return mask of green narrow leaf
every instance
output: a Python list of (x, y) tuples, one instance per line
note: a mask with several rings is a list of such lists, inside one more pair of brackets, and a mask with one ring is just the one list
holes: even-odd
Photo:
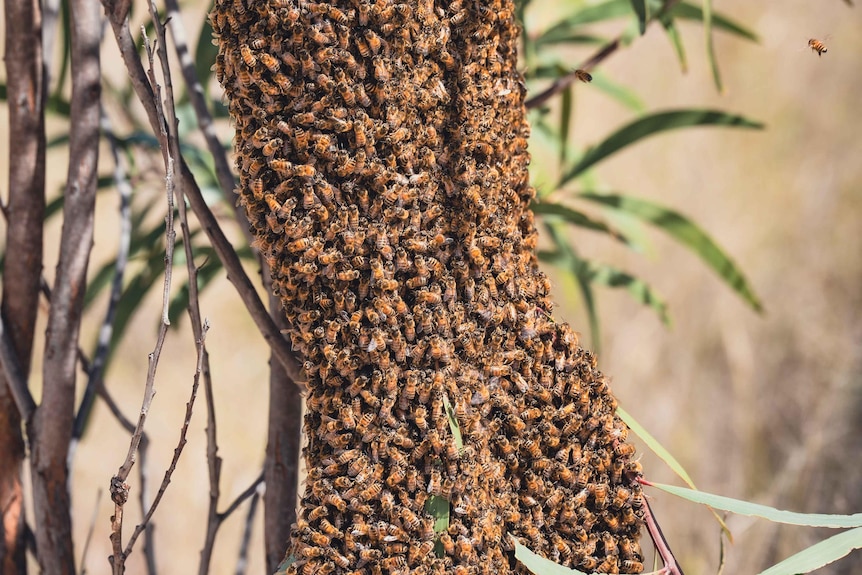
[(698, 226), (681, 214), (647, 201), (623, 195), (603, 195), (591, 193), (579, 194), (581, 198), (608, 206), (635, 216), (656, 226), (688, 248), (698, 256), (710, 267), (757, 312), (763, 311), (761, 302), (751, 288), (742, 272), (714, 241)]
[(547, 43), (556, 43), (571, 35), (574, 29), (583, 25), (627, 16), (631, 15), (631, 0), (607, 0), (607, 1), (585, 7), (579, 10), (550, 27), (534, 41), (537, 47)]
[[(755, 42), (759, 42), (759, 38), (756, 33), (742, 26), (717, 12), (712, 11), (712, 27)], [(700, 7), (687, 2), (680, 2), (673, 7), (668, 13), (670, 17), (698, 21), (703, 21), (704, 17), (703, 11)]]
[(643, 482), (648, 485), (693, 502), (708, 505), (714, 508), (742, 515), (758, 517), (774, 522), (786, 524), (813, 527), (840, 528), (851, 528), (862, 527), (862, 513), (850, 515), (822, 514), (810, 514), (780, 510), (768, 506), (691, 489), (658, 483)]
[[(447, 530), (449, 526), (450, 516), (450, 502), (441, 496), (431, 495), (426, 502), (425, 507), (426, 512), (434, 518), (434, 533), (439, 534)], [(438, 537), (435, 543), (435, 555), (441, 558), (445, 556), (445, 551)]]
[(752, 121), (744, 117), (714, 110), (703, 110), (691, 109), (655, 113), (638, 119), (614, 132), (598, 145), (588, 150), (581, 160), (562, 177), (559, 186), (566, 184), (590, 167), (623, 148), (639, 140), (659, 132), (681, 128), (699, 126), (718, 126), (763, 129), (763, 124)]
[(588, 575), (580, 571), (564, 567), (536, 554), (519, 542), (513, 536), (509, 535), (515, 546), (515, 558), (519, 561), (530, 571), (536, 575)]
[[(621, 407), (617, 406), (617, 414), (620, 418), (647, 446), (652, 451), (693, 490), (697, 489), (692, 479), (683, 467), (673, 455), (651, 434), (632, 416)], [(733, 535), (729, 528), (724, 521), (712, 507), (708, 507), (730, 541), (733, 542)]]
[(673, 47), (678, 59), (682, 73), (686, 73), (688, 68), (686, 56), (682, 39), (677, 28), (674, 20), (668, 16), (661, 17), (661, 22)]
[(706, 45), (706, 49), (712, 72), (714, 81), (716, 88), (719, 93), (723, 93), (723, 88), (713, 43), (712, 28), (712, 0), (703, 0), (703, 16), (704, 30)]
[(602, 284), (612, 288), (624, 288), (639, 303), (651, 308), (656, 312), (663, 324), (669, 327), (671, 323), (666, 304), (650, 287), (647, 283), (630, 274), (608, 265), (591, 263), (592, 271), (592, 279), (594, 283)]
[(856, 528), (833, 536), (810, 547), (788, 558), (760, 573), (759, 575), (794, 575), (800, 573), (807, 573), (823, 567), (845, 556), (854, 550), (862, 548), (862, 528)]
[(569, 146), (569, 136), (573, 103), (573, 88), (571, 84), (562, 93), (560, 125), (560, 150), (559, 159), (561, 164), (565, 162), (567, 157)]
[(644, 35), (649, 17), (648, 3), (643, 0), (630, 0), (632, 8), (637, 16), (640, 34)]
[(453, 408), (447, 394), (443, 393), (443, 400), (445, 409), (451, 432), (452, 432), (455, 443), (459, 453), (463, 451), (464, 446), (459, 424)]
[(559, 216), (569, 223), (576, 226), (608, 234), (615, 239), (625, 244), (630, 245), (629, 239), (621, 233), (604, 222), (593, 219), (581, 212), (563, 205), (548, 201), (542, 201), (534, 200), (531, 207), (535, 214)]
[(617, 413), (622, 421), (645, 443), (648, 448), (652, 451), (663, 461), (688, 485), (693, 489), (696, 489), (692, 479), (683, 467), (669, 451), (635, 419), (626, 411), (622, 407), (618, 406)]

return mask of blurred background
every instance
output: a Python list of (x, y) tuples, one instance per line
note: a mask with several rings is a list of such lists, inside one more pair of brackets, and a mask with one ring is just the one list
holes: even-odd
[[(702, 490), (798, 511), (840, 513), (862, 512), (862, 228), (862, 140), (858, 135), (862, 9), (837, 0), (721, 1), (714, 7), (761, 36), (757, 44), (715, 32), (715, 47), (727, 93), (717, 94), (708, 64), (702, 28), (698, 22), (680, 25), (690, 68), (682, 74), (669, 40), (657, 25), (603, 62), (597, 71), (635, 91), (649, 112), (687, 107), (723, 109), (767, 124), (763, 131), (696, 128), (664, 133), (630, 147), (601, 164), (592, 176), (596, 188), (653, 200), (689, 216), (715, 239), (743, 270), (766, 310), (758, 315), (688, 251), (657, 231), (646, 234), (652, 248), (638, 255), (601, 235), (581, 231), (572, 236), (581, 255), (625, 269), (648, 282), (668, 303), (673, 325), (668, 330), (654, 313), (619, 290), (596, 290), (602, 333), (600, 363), (623, 407), (670, 449)], [(207, 340), (213, 372), (222, 472), (222, 510), (259, 475), (265, 450), (268, 351), (223, 273), (202, 295), (202, 309), (212, 326)], [(99, 402), (74, 458), (72, 479), (76, 552), (79, 558), (90, 527), (94, 532), (82, 566), (90, 573), (109, 573), (109, 521), (113, 508), (105, 489), (125, 456), (129, 437)], [(158, 568), (163, 574), (195, 571), (204, 533), (208, 494), (204, 433), (206, 408), (199, 396), (186, 450), (154, 520)], [(147, 424), (151, 445), (147, 471), (155, 490), (176, 445), (195, 366), (194, 344), (184, 315), (180, 317), (163, 353), (156, 382), (157, 394)], [(688, 574), (716, 573), (719, 563), (719, 527), (707, 510), (657, 491), (651, 501), (666, 536)], [(736, 542), (727, 549), (726, 573), (754, 573), (831, 534), (827, 531), (775, 526), (759, 519), (728, 518)], [(161, 301), (156, 289), (139, 312), (106, 377), (107, 385), (129, 418), (139, 411), (149, 352), (153, 348)], [(590, 85), (577, 85), (571, 137), (580, 148), (596, 143), (637, 116)], [(118, 199), (112, 192), (99, 195), (93, 271), (116, 251)], [(234, 573), (247, 504), (221, 526), (211, 573)], [(582, 333), (582, 344), (592, 346), (580, 294), (551, 269), (559, 315)], [(57, 146), (48, 151), (49, 198), (57, 196), (66, 177), (67, 149)], [(248, 573), (264, 572), (261, 513), (254, 522)], [(120, 87), (124, 77), (110, 32), (102, 49), (106, 74)], [(655, 456), (645, 452), (642, 461), (647, 479), (682, 484)], [(566, 11), (568, 4), (535, 0), (530, 15), (538, 26)], [(58, 252), (59, 218), (49, 224), (45, 272), (51, 282)], [(183, 18), (192, 40), (198, 37), (206, 6), (184, 6)], [(838, 574), (862, 572), (862, 553), (858, 552), (820, 572)], [(152, 177), (134, 192), (138, 198), (159, 196), (158, 177)], [(92, 349), (101, 310), (84, 326), (83, 345)], [(823, 38), (830, 51), (821, 58), (806, 47), (809, 37)], [(49, 137), (69, 131), (64, 118), (48, 116)], [(9, 154), (0, 154), (0, 185), (6, 198)], [(41, 387), (41, 339), (36, 345), (33, 387)], [(226, 229), (239, 244), (242, 236), (226, 210), (221, 210)], [(9, 148), (5, 102), (1, 104), (0, 140)], [(129, 573), (144, 572), (139, 548), (128, 561)], [(127, 505), (126, 535), (138, 519), (136, 507)], [(572, 63), (588, 57), (594, 49), (572, 50)], [(225, 120), (219, 127), (226, 142), (232, 130)], [(133, 471), (131, 498), (138, 497), (139, 484)], [(611, 35), (623, 23), (595, 28)], [(111, 165), (107, 148), (101, 152), (107, 175)], [(185, 276), (176, 268), (175, 285)]]

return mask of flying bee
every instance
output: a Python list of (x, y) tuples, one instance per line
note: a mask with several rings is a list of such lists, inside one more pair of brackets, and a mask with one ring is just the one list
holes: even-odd
[(593, 78), (587, 71), (580, 69), (576, 69), (574, 72), (575, 78), (582, 82), (587, 83), (591, 82)]
[(823, 42), (815, 38), (811, 38), (808, 42), (808, 46), (820, 56), (824, 53), (827, 53), (827, 48)]

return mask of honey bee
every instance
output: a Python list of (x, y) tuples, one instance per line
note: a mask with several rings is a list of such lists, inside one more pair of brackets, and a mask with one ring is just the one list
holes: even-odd
[(316, 170), (313, 165), (305, 164), (294, 165), (294, 176), (302, 178), (313, 178), (316, 173)]
[[(376, 55), (380, 52), (382, 44), (381, 38), (375, 33), (369, 29), (365, 29), (364, 36), (367, 43), (367, 46), (371, 54)], [(363, 54), (363, 57), (368, 57), (368, 54)]]
[(643, 564), (638, 561), (629, 559), (627, 560), (623, 560), (620, 564), (620, 568), (623, 572), (636, 574), (643, 572)]
[(576, 69), (573, 73), (576, 79), (582, 82), (587, 83), (591, 82), (593, 78), (587, 71), (580, 69)]
[(445, 554), (455, 556), (455, 544), (450, 534), (444, 531), (444, 532), (440, 534), (439, 541), (444, 550)]
[(250, 68), (254, 68), (257, 63), (257, 58), (249, 47), (248, 45), (243, 44), (240, 49), (241, 56), (246, 65)]
[(322, 557), (326, 555), (326, 549), (322, 547), (305, 546), (299, 553), (300, 556), (307, 558), (311, 558)]
[(626, 458), (630, 457), (635, 454), (636, 449), (633, 444), (625, 443), (618, 443), (614, 448), (614, 452), (618, 457), (622, 458)]
[(275, 138), (267, 142), (262, 149), (262, 153), (267, 157), (273, 156), (283, 145), (283, 141), (279, 138)]
[(824, 43), (819, 40), (813, 38), (808, 41), (808, 46), (815, 52), (820, 56), (824, 53), (827, 53), (827, 48)]
[(389, 70), (384, 60), (380, 57), (374, 57), (373, 61), (374, 71), (374, 76), (378, 82), (385, 82), (390, 79), (390, 75)]
[(329, 511), (326, 505), (321, 505), (316, 507), (309, 513), (308, 518), (309, 521), (316, 521), (328, 515)]

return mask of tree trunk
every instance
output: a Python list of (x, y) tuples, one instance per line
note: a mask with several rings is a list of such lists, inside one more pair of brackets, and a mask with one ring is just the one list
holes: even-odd
[[(34, 0), (5, 0), (5, 62), (8, 87), (9, 121), (9, 141), (15, 143), (9, 147), (9, 198), (6, 216), (7, 225), (5, 259), (2, 277), (2, 320), (15, 347), (15, 353), (24, 378), (29, 374), (42, 268), (42, 233), (45, 204), (44, 191), (45, 169), (44, 92), (42, 85), (41, 16), (39, 2)], [(0, 574), (26, 574), (24, 502), (21, 479), (25, 450), (21, 417), (5, 377), (0, 373)]]
[[(368, 567), (373, 572), (507, 573), (517, 568), (510, 535), (558, 563), (588, 570), (640, 572), (643, 562), (638, 544), (642, 498), (625, 426), (615, 415), (616, 403), (591, 354), (580, 348), (570, 327), (552, 320), (548, 279), (539, 271), (535, 251), (537, 235), (531, 212), (523, 80), (516, 70), (518, 33), (511, 1), (436, 3), (430, 0), (387, 1), (340, 0), (324, 4), (279, 0), (251, 3), (217, 1), (211, 20), (220, 45), (216, 73), (225, 87), (236, 128), (242, 203), (285, 308), (294, 347), (303, 354), (309, 385), (306, 419), (308, 480), (291, 545), (294, 573), (328, 573)], [(448, 502), (451, 513), (448, 528), (438, 533), (426, 506), (431, 499)]]

